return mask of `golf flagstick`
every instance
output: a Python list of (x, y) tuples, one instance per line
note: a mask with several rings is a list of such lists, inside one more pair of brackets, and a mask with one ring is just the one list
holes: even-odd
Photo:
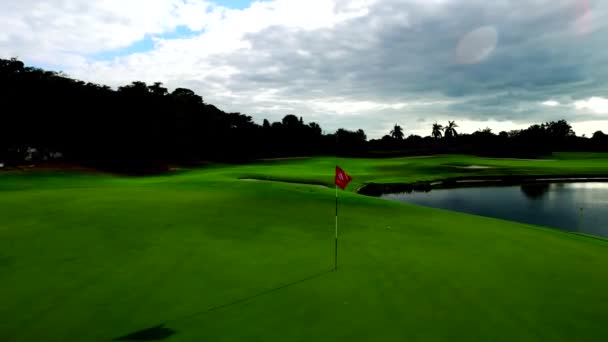
[(338, 245), (338, 185), (337, 181), (338, 165), (339, 145), (338, 142), (338, 131), (336, 131), (335, 136), (336, 149), (335, 153), (336, 153), (335, 157), (336, 161), (336, 173), (334, 181), (335, 185), (335, 249), (334, 268), (334, 272), (337, 272)]
[(335, 191), (336, 195), (335, 200), (335, 256), (334, 271), (337, 271), (337, 267), (338, 249), (338, 186), (336, 183), (335, 187)]
[(336, 190), (335, 197), (335, 254), (334, 267), (334, 271), (337, 271), (338, 249), (338, 187), (344, 190), (348, 184), (352, 179), (347, 173), (338, 166), (336, 166), (336, 173), (334, 182), (335, 184), (335, 192)]

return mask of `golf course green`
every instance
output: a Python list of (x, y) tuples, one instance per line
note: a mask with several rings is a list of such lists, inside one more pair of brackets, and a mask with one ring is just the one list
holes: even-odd
[[(559, 153), (546, 160), (493, 159), (459, 155), (384, 159), (348, 159), (327, 157), (264, 161), (243, 165), (213, 165), (156, 176), (132, 177), (59, 170), (4, 171), (0, 173), (0, 342), (35, 341), (110, 341), (159, 324), (175, 332), (164, 340), (170, 341), (608, 341), (605, 321), (608, 316), (608, 240), (517, 223), (404, 204), (356, 194), (356, 190), (366, 183), (410, 182), (468, 176), (523, 175), (608, 175), (608, 154)], [(340, 235), (338, 272), (331, 272), (334, 264), (334, 170), (336, 162), (354, 178), (347, 191), (340, 191)]]

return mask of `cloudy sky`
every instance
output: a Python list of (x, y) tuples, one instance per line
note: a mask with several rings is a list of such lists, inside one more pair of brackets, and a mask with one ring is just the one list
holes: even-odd
[(260, 1), (238, 0), (47, 0), (0, 0), (0, 58), (17, 57), (29, 64), (52, 70), (61, 70), (73, 77), (112, 86), (123, 85), (135, 80), (164, 82), (169, 88), (184, 87), (193, 89), (211, 103), (227, 111), (237, 111), (251, 115), (259, 122), (264, 118), (276, 120), (289, 113), (300, 115), (307, 121), (317, 121), (328, 131), (341, 127), (365, 129), (369, 137), (381, 137), (396, 123), (402, 124), (408, 134), (430, 135), (431, 123), (455, 119), (465, 133), (490, 126), (495, 131), (523, 128), (532, 123), (565, 118), (572, 123), (577, 133), (589, 135), (599, 129), (608, 130), (608, 2), (601, 0), (305, 0), (276, 0)]

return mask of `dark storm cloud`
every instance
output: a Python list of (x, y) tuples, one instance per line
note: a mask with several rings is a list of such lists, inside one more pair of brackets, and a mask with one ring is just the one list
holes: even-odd
[[(281, 97), (305, 100), (323, 97), (341, 98), (347, 101), (405, 102), (414, 101), (454, 101), (451, 105), (417, 109), (409, 114), (414, 119), (438, 113), (474, 120), (490, 119), (521, 121), (536, 121), (562, 112), (549, 113), (538, 103), (554, 98), (578, 99), (606, 94), (608, 50), (603, 46), (606, 35), (606, 5), (598, 1), (591, 9), (592, 25), (588, 33), (578, 32), (582, 14), (576, 0), (507, 1), (449, 1), (439, 5), (426, 5), (422, 2), (388, 0), (378, 2), (370, 8), (367, 15), (338, 24), (334, 27), (309, 31), (272, 27), (245, 37), (252, 47), (216, 58), (217, 65), (237, 65), (240, 72), (228, 78), (229, 88), (238, 93), (253, 94), (261, 90), (275, 89)], [(469, 32), (480, 27), (490, 27), (496, 31), (499, 42), (487, 59), (477, 64), (458, 64), (454, 53), (459, 40)], [(374, 117), (360, 118), (370, 123), (389, 114), (378, 114)], [(572, 114), (564, 110), (565, 118), (571, 118)], [(396, 115), (405, 111), (391, 111)]]

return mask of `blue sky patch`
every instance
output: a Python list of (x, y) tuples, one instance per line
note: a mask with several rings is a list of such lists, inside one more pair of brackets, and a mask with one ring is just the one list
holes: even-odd
[(95, 53), (90, 56), (94, 61), (108, 61), (118, 57), (126, 56), (138, 53), (143, 53), (151, 51), (154, 49), (154, 38), (161, 39), (173, 39), (188, 38), (201, 33), (203, 31), (193, 31), (185, 26), (178, 26), (174, 31), (156, 35), (146, 35), (144, 39), (136, 42), (127, 47)]
[(248, 0), (216, 0), (211, 2), (221, 6), (233, 9), (244, 9), (250, 7), (251, 3), (255, 2), (256, 1)]
[[(185, 26), (178, 26), (174, 31), (156, 35), (146, 35), (142, 40), (135, 42), (129, 46), (112, 50), (103, 51), (95, 53), (89, 56), (92, 60), (99, 61), (106, 61), (113, 60), (114, 58), (126, 56), (138, 53), (143, 53), (151, 51), (154, 49), (154, 38), (165, 39), (178, 39), (191, 37), (201, 33), (192, 31)], [(213, 3), (223, 7), (234, 9), (244, 9), (250, 7), (255, 0), (214, 0)], [(257, 0), (260, 1), (267, 1), (265, 0)]]

